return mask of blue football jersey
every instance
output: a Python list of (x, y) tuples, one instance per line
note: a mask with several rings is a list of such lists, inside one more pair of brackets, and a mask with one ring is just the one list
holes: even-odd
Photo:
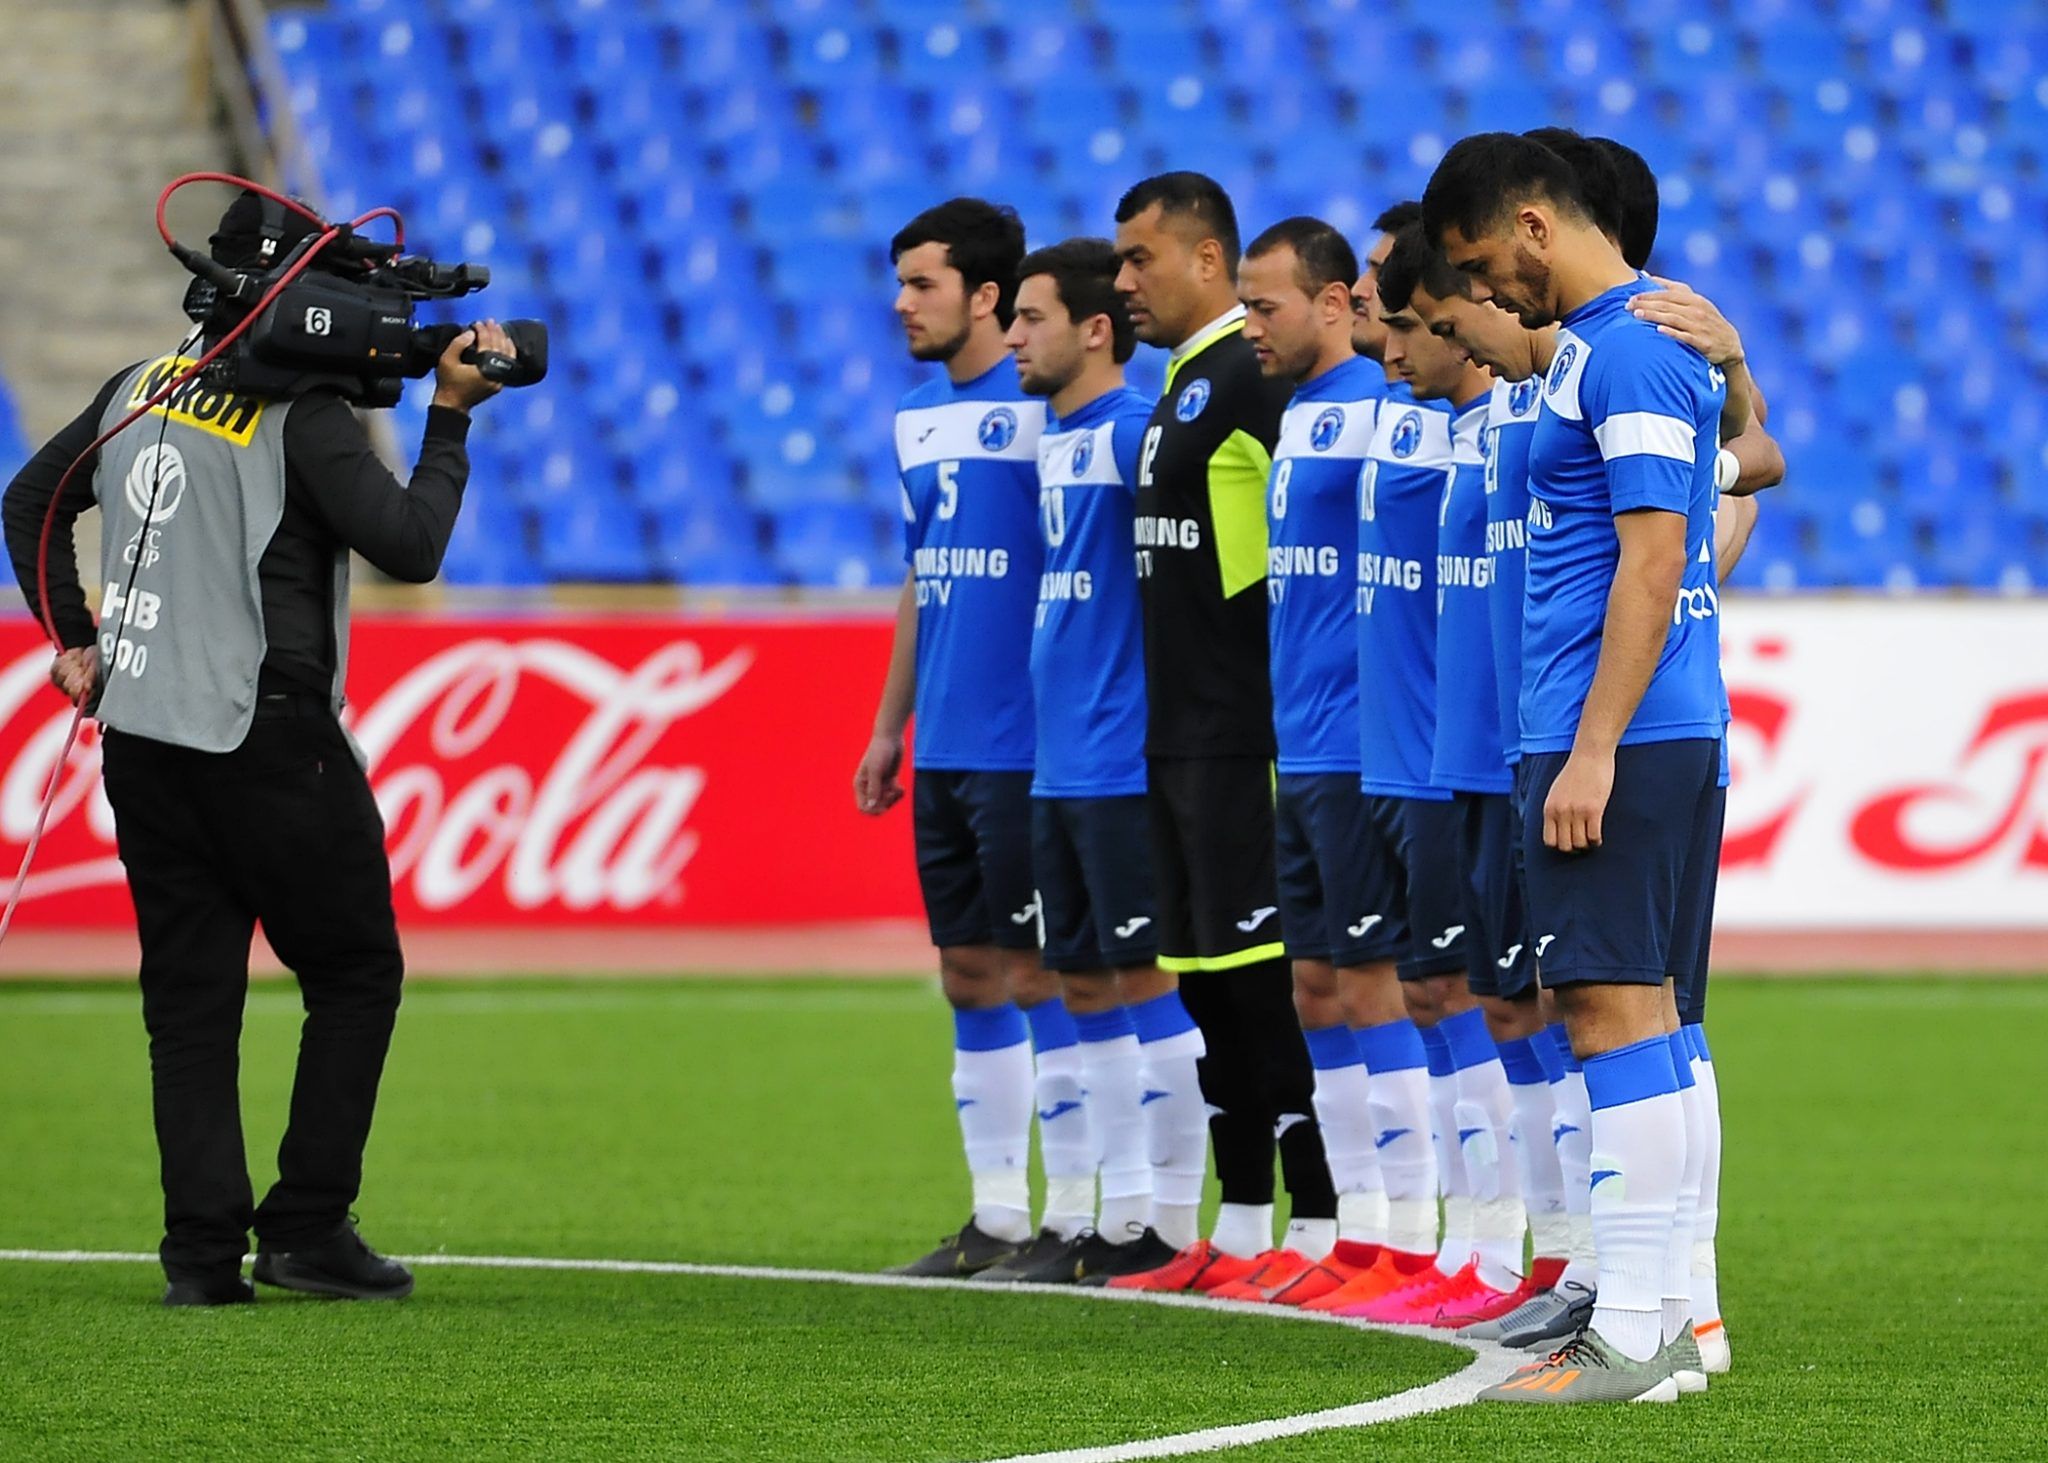
[(1137, 459), (1154, 402), (1137, 392), (1121, 388), (1104, 394), (1066, 417), (1048, 417), (1039, 448), (1039, 510), (1045, 549), (1031, 649), (1031, 677), (1037, 712), (1036, 797), (1085, 798), (1143, 794), (1148, 786), (1144, 750), (1147, 722), (1142, 618), (1137, 585), (1134, 514)]
[(1453, 473), (1440, 518), (1437, 555), (1436, 724), (1431, 778), (1437, 785), (1458, 792), (1507, 793), (1513, 786), (1504, 751), (1489, 601), (1500, 591), (1494, 579), (1494, 557), (1487, 552), (1486, 472), (1482, 447), (1491, 398), (1483, 395), (1455, 414), (1452, 424)]
[(1436, 560), (1438, 527), (1453, 469), (1452, 413), (1448, 404), (1391, 394), (1382, 406), (1359, 483), (1356, 621), (1361, 713), (1361, 787), (1370, 794), (1445, 801), (1451, 794), (1431, 782), (1435, 735)]
[(1630, 314), (1627, 299), (1659, 286), (1642, 278), (1610, 290), (1574, 311), (1563, 321), (1531, 447), (1522, 718), (1524, 752), (1569, 751), (1594, 674), (1620, 548), (1614, 520), (1621, 513), (1651, 508), (1685, 515), (1688, 562), (1661, 656), (1648, 689), (1621, 740), (1623, 744), (1722, 736), (1718, 600), (1714, 579), (1712, 532), (1718, 426), (1726, 382), (1703, 357)]
[(1386, 389), (1383, 371), (1370, 360), (1354, 357), (1300, 387), (1285, 412), (1268, 482), (1268, 623), (1278, 771), (1292, 775), (1359, 771), (1359, 690), (1354, 597), (1345, 581), (1354, 556), (1359, 475)]
[(1509, 764), (1521, 758), (1520, 707), (1525, 586), (1529, 447), (1540, 408), (1543, 377), (1533, 376), (1520, 382), (1496, 382), (1490, 395), (1485, 436), (1486, 552), (1493, 561), (1493, 586), (1488, 602), (1493, 638), (1499, 723)]
[(914, 575), (918, 610), (915, 754), (920, 766), (961, 771), (1031, 771), (1034, 766), (1034, 722), (1029, 661), (1035, 598), (1043, 557), (1037, 510), (1037, 450), (1045, 415), (1044, 401), (1024, 396), (1008, 356), (981, 376), (961, 385), (942, 375), (907, 394), (896, 415), (896, 445), (902, 484), (908, 562)]

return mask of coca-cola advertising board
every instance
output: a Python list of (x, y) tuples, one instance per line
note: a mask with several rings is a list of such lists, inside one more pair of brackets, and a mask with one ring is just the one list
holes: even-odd
[[(737, 924), (851, 920), (916, 910), (917, 900), (907, 804), (881, 820), (862, 817), (853, 806), (852, 772), (867, 743), (890, 632), (870, 617), (680, 622), (674, 618), (598, 616), (492, 620), (364, 614), (353, 622), (347, 721), (365, 753), (387, 828), (401, 925)], [(66, 771), (20, 918), (24, 926), (101, 925), (132, 921), (98, 777), (97, 739), (88, 735)], [(45, 678), (51, 655), (31, 621), (0, 620), (0, 858), (11, 875), (71, 715)]]
[[(389, 828), (399, 911), (405, 925), (784, 925), (918, 914), (907, 805), (876, 821), (855, 814), (849, 790), (887, 655), (889, 624), (879, 617), (687, 621), (656, 616), (505, 619), (361, 615), (352, 640), (350, 724), (371, 758), (371, 776)], [(1723, 644), (1733, 707), (1731, 795), (1719, 922), (1725, 929), (1990, 928), (2048, 930), (2048, 600), (1728, 600)], [(118, 925), (131, 919), (89, 733), (68, 764), (20, 921), (45, 928)], [(14, 868), (70, 717), (46, 683), (49, 652), (29, 620), (0, 620), (0, 861)]]

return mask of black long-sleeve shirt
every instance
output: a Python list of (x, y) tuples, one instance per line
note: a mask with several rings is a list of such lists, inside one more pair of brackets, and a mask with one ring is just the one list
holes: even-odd
[[(292, 403), (283, 436), (287, 484), (282, 518), (257, 567), (267, 649), (258, 685), (263, 693), (294, 690), (328, 694), (334, 679), (332, 556), (338, 545), (354, 550), (381, 571), (405, 582), (427, 582), (437, 574), (452, 532), (468, 476), (466, 413), (430, 407), (419, 457), (410, 485), (401, 484), (375, 455), (364, 427), (344, 401), (332, 392), (314, 392)], [(8, 552), (30, 610), (38, 614), (36, 551), (44, 519), (66, 466), (99, 435), (109, 406), (132, 366), (109, 380), (89, 407), (38, 451), (9, 484), (0, 503)], [(93, 644), (96, 629), (78, 578), (73, 533), (74, 520), (95, 502), (91, 487), (98, 454), (82, 463), (67, 484), (52, 527), (47, 576), (52, 618), (66, 648)], [(147, 430), (146, 419), (128, 430)]]

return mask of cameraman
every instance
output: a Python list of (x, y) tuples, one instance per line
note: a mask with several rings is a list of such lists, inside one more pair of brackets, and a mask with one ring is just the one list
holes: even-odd
[[(349, 550), (397, 579), (424, 583), (438, 572), (467, 482), (467, 411), (500, 389), (459, 357), (471, 344), (512, 356), (512, 341), (487, 321), (446, 348), (412, 484), (401, 484), (383, 467), (349, 404), (329, 390), (276, 401), (231, 395), (204, 381), (178, 391), (83, 463), (56, 504), (47, 575), (50, 614), (62, 643), (51, 678), (68, 697), (94, 707), (103, 730), (104, 780), (137, 917), (165, 1215), (165, 1305), (219, 1305), (255, 1299), (240, 1267), (252, 1225), (258, 1241), (254, 1278), (287, 1289), (354, 1298), (402, 1298), (414, 1277), (359, 1239), (350, 1215), (403, 979), (382, 825), (357, 747), (339, 724), (347, 644)], [(278, 1182), (254, 1205), (238, 1110), (238, 1046), (254, 925), (300, 981), (305, 1017)], [(15, 575), (36, 612), (38, 536), (67, 464), (182, 366), (173, 357), (124, 370), (14, 477), (0, 505)], [(313, 230), (311, 223), (241, 193), (210, 240), (213, 259), (234, 269), (266, 270)], [(72, 522), (96, 501), (102, 512), (102, 606), (97, 638), (76, 569)], [(210, 344), (239, 318), (223, 311), (205, 323)]]

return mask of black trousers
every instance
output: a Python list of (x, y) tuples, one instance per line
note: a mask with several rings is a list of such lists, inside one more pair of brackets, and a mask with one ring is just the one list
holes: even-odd
[[(103, 742), (104, 777), (140, 932), (143, 1015), (150, 1042), (155, 1124), (165, 1202), (164, 1269), (173, 1278), (203, 1278), (239, 1267), (252, 1225), (261, 1248), (284, 1250), (328, 1238), (343, 1225), (360, 1188), (362, 1159), (400, 996), (402, 973), (381, 817), (337, 721), (314, 700), (266, 703), (241, 748), (211, 755), (109, 730)], [(253, 932), (258, 921), (280, 959), (298, 978), (306, 1014), (277, 1183), (256, 1207), (244, 1151), (238, 1091), (239, 1045)]]

